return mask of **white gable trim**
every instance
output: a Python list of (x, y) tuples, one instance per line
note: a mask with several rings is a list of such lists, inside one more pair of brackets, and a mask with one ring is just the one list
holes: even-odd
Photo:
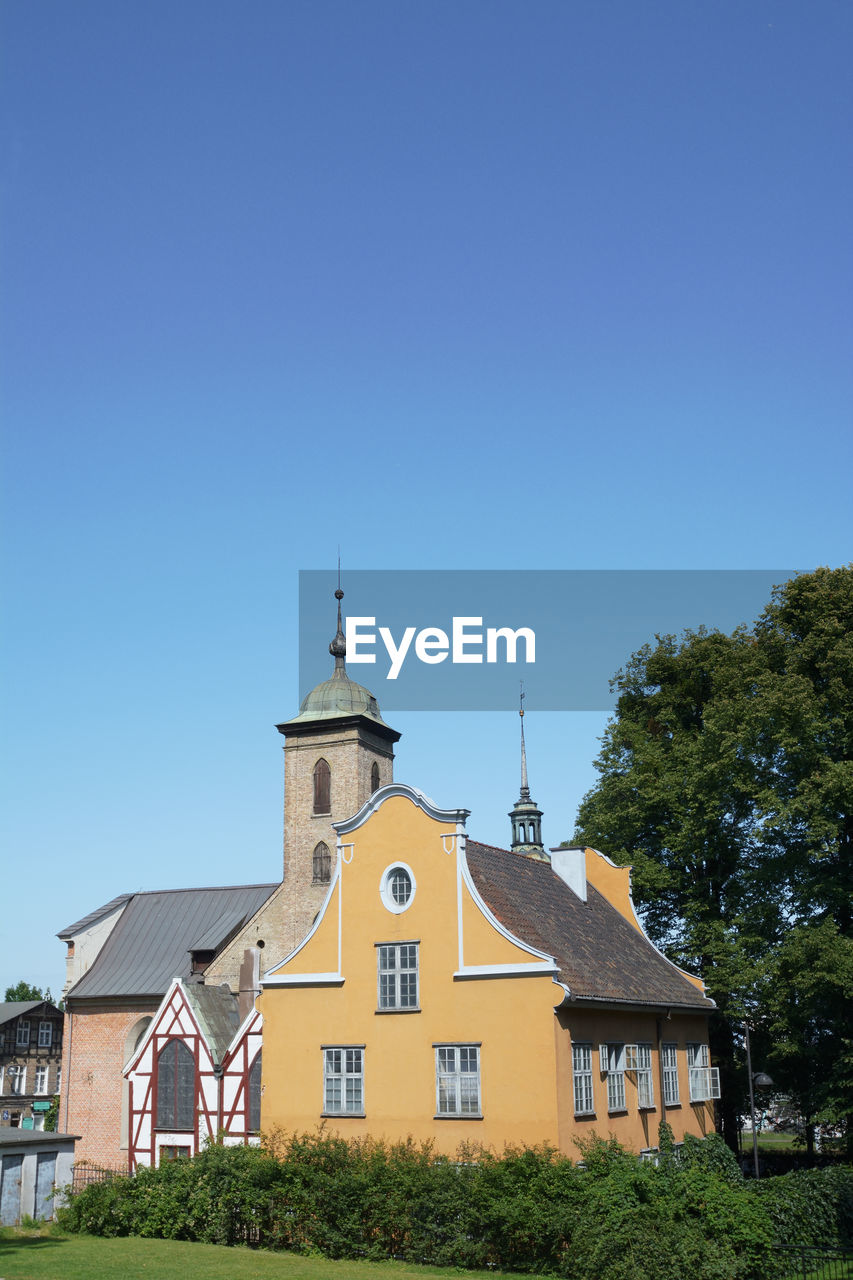
[(339, 835), (348, 835), (359, 827), (387, 800), (393, 797), (404, 797), (423, 811), (430, 817), (445, 824), (464, 824), (471, 811), (465, 809), (441, 809), (433, 801), (417, 788), (401, 783), (392, 783), (378, 788), (351, 818), (331, 824)]
[[(459, 964), (453, 978), (482, 978), (512, 975), (525, 975), (554, 974), (558, 971), (554, 957), (532, 946), (506, 928), (492, 912), (476, 888), (467, 863), (464, 835), (457, 838), (458, 941)], [(499, 935), (540, 962), (520, 962), (516, 964), (479, 965), (475, 966), (466, 965), (464, 959), (463, 915), (462, 906), (462, 887), (463, 883), (476, 907)]]

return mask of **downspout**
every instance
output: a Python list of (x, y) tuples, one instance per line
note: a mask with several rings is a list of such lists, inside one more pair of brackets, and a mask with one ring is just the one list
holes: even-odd
[[(663, 1018), (658, 1018), (656, 1025), (658, 1045), (659, 1071), (659, 1075), (661, 1106), (661, 1124), (666, 1123), (665, 1080), (663, 1056), (662, 1048), (663, 1022)], [(666, 1010), (666, 1021), (671, 1020), (671, 1010)]]
[(57, 1117), (57, 1124), (60, 1125), (60, 1120), (66, 1126), (64, 1132), (70, 1132), (69, 1126), (70, 1124), (68, 1113), (70, 1109), (70, 1086), (72, 1055), (73, 1027), (73, 1012), (68, 1008), (68, 1045), (65, 1098), (66, 1098), (65, 1112), (64, 1116)]

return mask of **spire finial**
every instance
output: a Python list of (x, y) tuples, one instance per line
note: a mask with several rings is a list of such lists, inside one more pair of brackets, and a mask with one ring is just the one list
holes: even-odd
[(340, 551), (338, 548), (338, 584), (334, 594), (337, 601), (337, 629), (336, 634), (329, 646), (329, 651), (335, 660), (335, 674), (340, 673), (346, 675), (345, 661), (346, 653), (346, 642), (342, 626), (341, 601), (345, 595), (341, 587)]
[(523, 686), (523, 682), (520, 682), (520, 707), (519, 711), (521, 734), (521, 798), (525, 799), (529, 798), (529, 790), (523, 720), (524, 714), (523, 704), (525, 696)]

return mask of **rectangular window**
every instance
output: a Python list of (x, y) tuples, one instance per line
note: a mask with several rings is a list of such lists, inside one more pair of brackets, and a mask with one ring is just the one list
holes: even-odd
[(48, 1091), (48, 1068), (45, 1064), (36, 1067), (35, 1080), (35, 1094), (46, 1094)]
[(625, 1066), (625, 1046), (620, 1043), (599, 1045), (600, 1068), (601, 1073), (607, 1077), (607, 1090), (608, 1112), (624, 1111), (626, 1107), (625, 1082), (624, 1076)]
[(668, 1107), (676, 1106), (680, 1104), (677, 1058), (677, 1043), (665, 1043), (661, 1046), (662, 1060), (664, 1103)]
[(594, 1114), (592, 1066), (592, 1044), (572, 1043), (572, 1054), (574, 1105), (575, 1115)]
[(22, 1019), (17, 1023), (16, 1042), (16, 1047), (21, 1048), (25, 1048), (29, 1046), (30, 1040), (30, 1021), (27, 1019)]
[(11, 1095), (23, 1095), (25, 1088), (26, 1068), (22, 1066), (10, 1066), (8, 1069), (8, 1090)]
[(687, 1051), (690, 1103), (712, 1100), (720, 1097), (719, 1069), (710, 1066), (708, 1044), (687, 1044)]
[(438, 1116), (481, 1116), (479, 1045), (435, 1045), (436, 1074), (436, 1111)]
[(160, 1146), (158, 1150), (159, 1160), (160, 1164), (169, 1162), (185, 1158), (190, 1158), (191, 1154), (191, 1150), (190, 1146), (169, 1144)]
[(653, 1109), (655, 1105), (651, 1053), (651, 1044), (640, 1043), (636, 1046), (637, 1052), (636, 1078), (639, 1109)]
[(57, 1065), (56, 1076), (55, 1093), (59, 1094), (61, 1090), (61, 1066)]
[(332, 1115), (350, 1114), (364, 1115), (364, 1052), (363, 1047), (338, 1047), (324, 1048), (324, 1113)]
[(396, 944), (381, 944), (377, 946), (378, 968), (378, 1009), (385, 1010), (417, 1009), (419, 1005), (418, 974), (418, 942), (409, 942)]
[(39, 1021), (38, 1044), (39, 1048), (50, 1047), (52, 1044), (53, 1028), (51, 1021)]

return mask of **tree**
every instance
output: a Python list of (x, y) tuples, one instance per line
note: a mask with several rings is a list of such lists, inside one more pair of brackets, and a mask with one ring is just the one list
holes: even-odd
[(52, 1000), (49, 989), (43, 993), (41, 989), (22, 980), (15, 985), (7, 987), (5, 994), (5, 1002)]
[(802, 575), (779, 587), (756, 625), (733, 632), (687, 632), (681, 641), (665, 635), (633, 656), (612, 682), (620, 695), (596, 765), (601, 779), (581, 804), (574, 841), (599, 847), (618, 863), (634, 865), (633, 888), (648, 932), (681, 966), (700, 969), (719, 1010), (711, 1022), (711, 1046), (722, 1070), (724, 1134), (734, 1145), (739, 1094), (736, 1054), (737, 1024), (755, 1011), (771, 963), (791, 927), (833, 920), (841, 937), (850, 937), (853, 877), (853, 567)]

